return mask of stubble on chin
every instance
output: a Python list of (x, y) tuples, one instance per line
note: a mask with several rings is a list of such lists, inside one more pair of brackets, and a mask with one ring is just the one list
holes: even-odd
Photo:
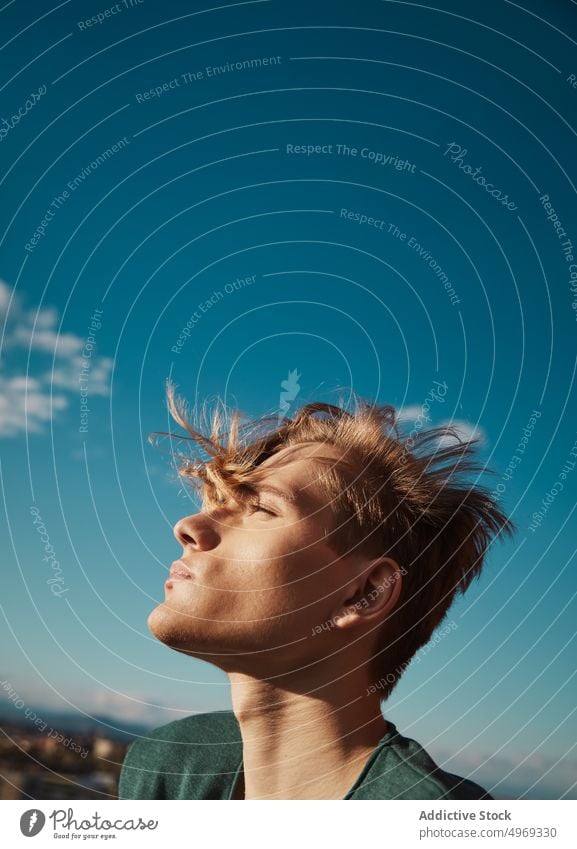
[(182, 623), (178, 622), (179, 614), (174, 610), (167, 607), (166, 603), (161, 603), (150, 612), (147, 621), (147, 625), (150, 631), (156, 639), (169, 646), (176, 648), (183, 645), (190, 639), (190, 635)]
[[(207, 627), (210, 623), (206, 621), (200, 621), (191, 615), (178, 610), (164, 602), (155, 607), (148, 616), (147, 625), (150, 631), (157, 640), (173, 650), (182, 652), (196, 658), (212, 660), (213, 636)], [(211, 656), (205, 656), (205, 652), (209, 652)]]

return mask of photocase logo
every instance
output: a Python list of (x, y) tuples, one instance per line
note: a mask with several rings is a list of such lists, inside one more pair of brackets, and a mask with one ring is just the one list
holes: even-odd
[(20, 821), (20, 828), (23, 835), (31, 837), (39, 834), (45, 824), (45, 816), (43, 812), (37, 809), (31, 809), (22, 814)]
[(290, 408), (290, 402), (295, 400), (300, 390), (300, 386), (298, 382), (300, 376), (296, 368), (289, 371), (287, 380), (283, 380), (280, 385), (284, 391), (280, 393), (279, 402), (279, 415), (278, 419), (280, 423)]

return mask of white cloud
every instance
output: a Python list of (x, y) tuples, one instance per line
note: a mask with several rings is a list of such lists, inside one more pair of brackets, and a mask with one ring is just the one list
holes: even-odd
[(72, 356), (81, 352), (85, 341), (71, 333), (59, 333), (53, 329), (41, 329), (32, 326), (35, 319), (31, 315), (32, 323), (31, 327), (21, 326), (15, 329), (7, 340), (7, 344), (14, 345), (48, 353), (57, 357)]
[[(485, 432), (480, 426), (472, 424), (466, 421), (456, 420), (442, 421), (440, 426), (450, 427), (457, 432), (459, 437), (462, 442), (467, 442), (478, 438), (483, 446), (487, 441)], [(445, 437), (440, 440), (440, 444), (454, 444), (456, 439)]]
[(577, 760), (570, 756), (555, 757), (538, 753), (530, 754), (530, 747), (527, 754), (511, 753), (504, 752), (498, 755), (491, 753), (484, 754), (469, 749), (457, 755), (443, 748), (429, 747), (428, 752), (443, 770), (469, 778), (489, 790), (497, 798), (522, 798), (535, 799), (560, 798), (564, 793), (568, 799), (577, 799), (577, 790), (573, 786), (577, 772)]
[[(177, 696), (169, 700), (157, 693), (147, 693), (135, 691), (123, 693), (101, 687), (97, 689), (80, 686), (76, 683), (73, 687), (61, 685), (60, 692), (56, 692), (40, 682), (31, 683), (29, 679), (20, 676), (0, 673), (0, 680), (6, 680), (10, 686), (26, 704), (39, 712), (43, 709), (73, 713), (77, 715), (106, 717), (120, 722), (158, 726), (194, 713), (230, 709), (230, 702), (226, 686), (215, 688), (211, 695), (187, 694), (183, 696)], [(0, 688), (0, 706), (9, 699), (4, 689)]]
[(419, 416), (423, 416), (423, 412), (422, 407), (416, 405), (412, 405), (400, 408), (397, 412), (397, 419), (401, 422), (409, 422), (418, 420)]
[[(20, 297), (4, 281), (0, 280), (0, 317), (5, 318), (0, 383), (0, 437), (16, 436), (26, 432), (40, 434), (46, 432), (48, 424), (73, 403), (79, 404), (79, 378), (83, 364), (82, 353), (86, 339), (69, 332), (59, 333), (60, 313), (53, 307), (27, 308)], [(93, 348), (86, 388), (90, 397), (109, 395), (113, 359), (101, 356)], [(26, 363), (30, 359), (30, 371), (26, 372)], [(19, 364), (13, 363), (18, 358)]]
[(42, 308), (37, 311), (35, 315), (36, 327), (39, 328), (51, 327), (57, 324), (59, 316), (58, 312), (53, 308)]
[[(474, 438), (479, 438), (482, 444), (486, 444), (487, 440), (484, 430), (479, 426), (463, 420), (445, 420), (438, 422), (433, 421), (435, 411), (433, 403), (426, 412), (421, 405), (411, 405), (400, 408), (397, 413), (397, 417), (404, 431), (410, 432), (411, 424), (419, 432), (432, 427), (451, 427), (458, 435), (462, 442), (467, 442)], [(440, 438), (438, 442), (439, 446), (456, 444), (455, 438), (448, 436)], [(431, 421), (425, 419), (430, 415)]]
[[(67, 361), (60, 361), (51, 372), (47, 372), (42, 376), (45, 381), (51, 382), (54, 389), (56, 388), (73, 391), (78, 391), (79, 383), (79, 374), (81, 367), (81, 358), (72, 358)], [(109, 380), (113, 362), (112, 358), (106, 357), (97, 357), (91, 364), (88, 390), (91, 396), (109, 396)]]
[(4, 281), (0, 280), (0, 316), (4, 316), (7, 312), (10, 299), (11, 292), (10, 288)]
[(65, 409), (68, 405), (68, 399), (61, 395), (54, 395), (51, 400), (45, 386), (39, 386), (38, 381), (21, 376), (7, 379), (0, 375), (0, 436), (10, 436), (18, 434), (26, 428), (29, 432), (40, 433), (44, 430), (43, 425), (53, 416), (53, 411)]
[[(482, 445), (486, 445), (487, 439), (486, 434), (482, 427), (474, 425), (469, 422), (460, 421), (455, 418), (450, 421), (441, 422), (440, 427), (450, 427), (458, 433), (461, 442), (470, 442), (471, 439), (479, 439)], [(450, 437), (443, 437), (440, 441), (441, 445), (451, 445), (456, 441)]]

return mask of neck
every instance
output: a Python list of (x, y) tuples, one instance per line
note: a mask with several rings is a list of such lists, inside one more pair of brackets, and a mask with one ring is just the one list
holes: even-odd
[(367, 683), (347, 676), (338, 681), (335, 674), (330, 684), (309, 691), (302, 681), (274, 679), (274, 684), (242, 673), (230, 673), (233, 709), (241, 731), (243, 746), (244, 799), (342, 799), (354, 783), (388, 726), (381, 712), (378, 695), (365, 696)]

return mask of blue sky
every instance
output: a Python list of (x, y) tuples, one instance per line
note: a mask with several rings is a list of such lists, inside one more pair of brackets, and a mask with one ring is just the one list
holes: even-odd
[[(481, 436), (480, 458), (495, 470), (502, 504), (520, 528), (514, 539), (491, 549), (483, 576), (448, 614), (455, 626), (407, 671), (385, 711), (403, 733), (418, 740), (449, 769), (507, 794), (575, 798), (575, 496), (577, 492), (575, 398), (577, 294), (567, 257), (577, 244), (574, 216), (577, 90), (571, 85), (577, 29), (560, 4), (532, 3), (530, 12), (490, 2), (466, 19), (459, 4), (435, 3), (436, 11), (409, 3), (356, 4), (354, 19), (346, 4), (251, 3), (185, 18), (178, 3), (129, 8), (87, 28), (78, 25), (103, 10), (93, 3), (39, 4), (37, 22), (18, 3), (0, 13), (11, 40), (3, 51), (1, 170), (0, 309), (2, 336), (0, 423), (4, 580), (0, 632), (5, 650), (0, 671), (27, 703), (92, 712), (156, 725), (194, 711), (229, 707), (227, 679), (216, 669), (166, 650), (146, 629), (146, 616), (163, 595), (163, 577), (178, 552), (171, 526), (194, 505), (175, 479), (168, 442), (147, 444), (150, 431), (171, 429), (163, 397), (169, 375), (192, 405), (218, 396), (251, 415), (278, 414), (284, 381), (299, 382), (289, 406), (358, 394), (399, 408), (408, 423), (417, 418), (436, 380), (447, 386), (444, 399), (430, 404), (432, 423), (456, 423), (464, 436)], [(46, 583), (54, 574), (32, 516), (41, 516), (60, 568), (58, 585)], [(476, 168), (494, 188), (493, 195), (474, 177)], [(182, 75), (203, 70), (203, 78), (184, 84)], [(530, 435), (521, 454), (516, 451), (528, 426)], [(14, 121), (35, 91), (40, 97)], [(230, 68), (209, 77), (207, 67)]]

